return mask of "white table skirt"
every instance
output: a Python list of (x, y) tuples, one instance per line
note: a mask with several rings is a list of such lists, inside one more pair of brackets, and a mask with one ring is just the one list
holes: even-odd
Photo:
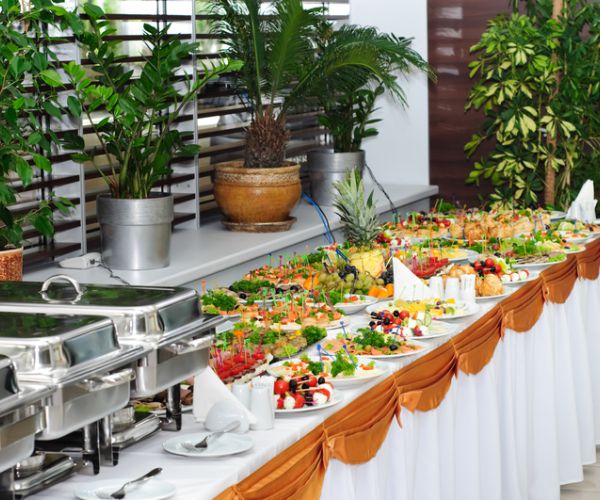
[(566, 304), (546, 304), (539, 320), (529, 332), (519, 333), (508, 330), (496, 349), (492, 359), (481, 372), (475, 375), (457, 374), (446, 397), (437, 409), (427, 412), (402, 410), (402, 427), (393, 421), (387, 437), (375, 458), (362, 465), (347, 465), (334, 459), (328, 464), (321, 499), (469, 500), (559, 500), (560, 485), (583, 480), (582, 465), (596, 462), (595, 446), (600, 440), (600, 281), (578, 280)]

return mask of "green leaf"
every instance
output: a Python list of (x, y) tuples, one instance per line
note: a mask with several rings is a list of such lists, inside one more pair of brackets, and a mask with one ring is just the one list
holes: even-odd
[(40, 76), (45, 83), (53, 88), (62, 87), (63, 83), (61, 79), (59, 74), (54, 70), (50, 69), (45, 70), (40, 72)]
[(24, 186), (28, 186), (31, 182), (33, 173), (32, 174), (32, 169), (28, 162), (21, 157), (17, 157), (15, 161), (16, 171)]
[(52, 166), (50, 160), (44, 156), (43, 156), (39, 154), (33, 154), (33, 159), (36, 166), (42, 170), (47, 172), (51, 172), (52, 168)]
[(76, 117), (80, 117), (82, 112), (82, 108), (80, 103), (76, 97), (72, 96), (68, 96), (67, 100), (67, 104), (68, 108), (72, 115)]
[(95, 20), (105, 17), (104, 11), (98, 6), (91, 3), (87, 3), (83, 5), (84, 12), (91, 18)]
[(57, 119), (61, 119), (62, 115), (61, 110), (54, 104), (51, 101), (45, 100), (42, 104), (43, 109), (48, 113), (48, 115)]

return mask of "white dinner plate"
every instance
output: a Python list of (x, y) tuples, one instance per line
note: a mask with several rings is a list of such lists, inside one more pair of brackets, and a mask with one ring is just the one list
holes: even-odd
[(499, 300), (505, 298), (514, 292), (514, 290), (505, 290), (504, 293), (498, 295), (488, 296), (477, 296), (476, 299), (477, 302), (483, 302), (495, 300)]
[(370, 359), (383, 360), (391, 360), (409, 356), (412, 356), (429, 350), (430, 346), (429, 344), (423, 342), (410, 339), (408, 343), (417, 345), (423, 347), (418, 350), (405, 352), (396, 354), (367, 355), (361, 354), (362, 358)]
[[(372, 370), (365, 370), (363, 374), (359, 376), (347, 377), (343, 376), (333, 377), (325, 377), (327, 382), (332, 383), (336, 388), (340, 388), (359, 385), (365, 383), (381, 376), (388, 371), (386, 367), (376, 363)], [(287, 374), (285, 368), (281, 366), (289, 360), (285, 360), (269, 365), (267, 372), (276, 377), (282, 377)], [(357, 360), (358, 364), (367, 364), (373, 360), (368, 359), (361, 359), (363, 356), (357, 356)], [(318, 356), (310, 356), (311, 360), (318, 362), (319, 360)], [(289, 361), (299, 361), (298, 358), (293, 358)]]
[(517, 264), (519, 263), (512, 264), (512, 268), (519, 269), (524, 268), (531, 269), (542, 270), (553, 265), (558, 264), (565, 262), (566, 258), (565, 260), (553, 262), (537, 263), (529, 263)]
[(204, 449), (193, 449), (190, 447), (199, 442), (210, 433), (208, 432), (195, 433), (176, 436), (164, 442), (162, 447), (169, 453), (188, 457), (201, 458), (212, 458), (229, 456), (245, 452), (254, 446), (254, 441), (248, 434), (226, 433), (210, 441), (208, 447)]
[(463, 250), (467, 253), (465, 257), (458, 257), (450, 259), (448, 259), (448, 262), (453, 263), (462, 262), (466, 261), (477, 260), (481, 257), (479, 253), (472, 250)]
[[(467, 304), (457, 303), (456, 306), (461, 309), (463, 309), (462, 313), (454, 315), (449, 315), (433, 316), (432, 314), (432, 319), (443, 320), (449, 320), (462, 318), (470, 316), (478, 312), (479, 308), (478, 304)], [(387, 304), (381, 303), (375, 304), (367, 308), (367, 313), (370, 314), (373, 312), (379, 312), (387, 309), (394, 308), (398, 308), (392, 303), (394, 302), (389, 300)]]
[(560, 220), (565, 218), (567, 214), (563, 211), (551, 211), (550, 214), (550, 220), (553, 221)]
[(276, 409), (275, 411), (276, 415), (293, 415), (299, 413), (311, 412), (320, 410), (334, 406), (338, 404), (343, 400), (342, 396), (334, 392), (334, 396), (326, 403), (321, 405), (315, 406), (305, 406), (301, 408), (295, 409)]
[[(176, 487), (170, 483), (158, 478), (152, 478), (136, 486), (132, 486), (126, 489), (125, 500), (164, 500), (173, 497), (176, 492)], [(90, 485), (83, 485), (74, 492), (75, 496), (81, 500), (101, 500), (112, 499), (111, 494), (119, 489), (128, 479), (125, 478), (120, 480), (93, 481)]]

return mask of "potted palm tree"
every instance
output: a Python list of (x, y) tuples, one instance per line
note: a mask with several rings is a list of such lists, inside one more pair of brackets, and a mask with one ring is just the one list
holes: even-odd
[(323, 15), (322, 8), (304, 9), (302, 0), (277, 0), (267, 3), (256, 0), (211, 0), (214, 15), (213, 31), (225, 44), (224, 54), (230, 58), (242, 60), (245, 65), (233, 81), (252, 118), (246, 133), (245, 160), (216, 165), (214, 176), (214, 192), (217, 203), (226, 217), (225, 225), (231, 229), (257, 231), (287, 230), (293, 222), (289, 215), (301, 195), (300, 166), (285, 161), (285, 149), (290, 136), (286, 126), (286, 115), (299, 104), (304, 105), (309, 97), (319, 95), (325, 84), (347, 93), (365, 83), (362, 68), (366, 67), (385, 80), (384, 67), (373, 49), (350, 36), (345, 38), (318, 57), (316, 52)]
[(348, 171), (356, 168), (362, 174), (365, 163), (365, 153), (361, 146), (364, 139), (377, 135), (378, 131), (374, 126), (380, 120), (373, 118), (377, 98), (387, 92), (401, 104), (406, 105), (405, 94), (399, 82), (400, 76), (414, 70), (426, 72), (432, 79), (435, 75), (425, 60), (411, 48), (411, 39), (380, 32), (375, 28), (350, 25), (345, 25), (334, 31), (330, 22), (323, 22), (319, 34), (317, 57), (329, 57), (348, 50), (366, 53), (374, 63), (357, 68), (350, 83), (340, 89), (336, 79), (326, 79), (319, 87), (315, 95), (323, 111), (319, 118), (321, 124), (327, 128), (331, 137), (332, 147), (308, 152), (307, 160), (312, 196), (320, 205), (331, 206), (334, 201), (334, 183), (343, 180)]
[[(207, 82), (226, 72), (239, 69), (240, 63), (228, 62), (205, 68), (202, 76), (182, 75), (182, 61), (189, 59), (196, 49), (196, 44), (183, 42), (176, 36), (169, 34), (169, 25), (161, 29), (144, 24), (143, 40), (148, 50), (139, 78), (132, 78), (133, 70), (125, 65), (117, 52), (117, 45), (111, 40), (114, 30), (99, 7), (89, 3), (82, 6), (89, 19), (90, 29), (75, 30), (75, 35), (93, 65), (91, 74), (74, 61), (65, 65), (65, 72), (75, 91), (69, 109), (77, 116), (84, 116), (96, 135), (98, 146), (94, 151), (86, 150), (83, 139), (75, 135), (67, 137), (69, 148), (81, 150), (73, 156), (78, 162), (92, 161), (109, 188), (109, 193), (97, 197), (97, 212), (101, 235), (103, 261), (112, 268), (136, 270), (166, 267), (169, 263), (171, 227), (174, 216), (172, 194), (153, 191), (159, 179), (170, 173), (169, 163), (176, 156), (193, 156), (198, 152), (199, 146), (186, 143), (185, 136), (173, 125), (180, 114)], [(102, 109), (105, 116), (92, 115)], [(99, 158), (105, 159), (106, 163), (100, 165)]]
[[(50, 2), (34, 1), (25, 9), (18, 0), (4, 0), (0, 9), (0, 65), (3, 69), (0, 73), (0, 281), (22, 279), (23, 259), (24, 227), (33, 226), (42, 236), (49, 237), (53, 235), (53, 208), (68, 210), (66, 201), (59, 198), (32, 203), (19, 199), (18, 186), (27, 187), (31, 182), (37, 169), (47, 172), (51, 172), (51, 163), (47, 156), (51, 154), (52, 144), (58, 142), (57, 136), (45, 126), (41, 118), (41, 113), (60, 119), (63, 113), (56, 99), (56, 88), (63, 86), (52, 62), (57, 58), (47, 46), (48, 39), (45, 27), (49, 24), (62, 24), (68, 12)], [(18, 211), (8, 208), (23, 201)]]

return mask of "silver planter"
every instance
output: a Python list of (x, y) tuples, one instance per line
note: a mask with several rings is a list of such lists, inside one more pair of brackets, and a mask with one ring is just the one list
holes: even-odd
[(332, 185), (338, 181), (343, 180), (347, 172), (355, 168), (359, 169), (362, 175), (365, 164), (365, 153), (363, 150), (356, 152), (335, 152), (331, 150), (324, 149), (308, 152), (307, 157), (307, 165), (311, 187), (312, 199), (321, 206), (332, 206), (335, 198), (335, 189)]
[(170, 261), (170, 251), (171, 225), (174, 217), (173, 198), (172, 194), (158, 194), (146, 199), (117, 199), (105, 194), (97, 197), (97, 210), (100, 227), (102, 250), (102, 259), (108, 267), (121, 270), (142, 270), (162, 268), (168, 266)]

